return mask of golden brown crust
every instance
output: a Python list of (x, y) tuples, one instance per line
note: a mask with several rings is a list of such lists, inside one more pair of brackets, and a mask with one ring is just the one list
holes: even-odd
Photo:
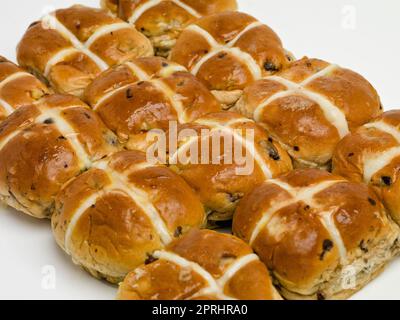
[(379, 96), (370, 83), (359, 75), (347, 69), (344, 69), (321, 60), (304, 58), (291, 64), (291, 66), (273, 77), (260, 80), (246, 88), (240, 101), (236, 105), (235, 110), (249, 117), (253, 117), (259, 122), (277, 139), (283, 144), (289, 153), (295, 160), (298, 167), (326, 167), (330, 162), (335, 146), (347, 133), (368, 122), (382, 113)]
[(221, 111), (221, 106), (205, 86), (181, 66), (158, 57), (140, 58), (115, 67), (101, 74), (86, 90), (85, 99), (102, 118), (106, 124), (110, 128), (123, 140), (128, 142), (128, 148), (137, 149), (142, 136), (148, 131), (155, 129), (167, 130), (171, 121), (182, 123), (190, 122), (209, 113)]
[(136, 151), (123, 151), (97, 162), (92, 169), (69, 182), (57, 197), (55, 214), (52, 219), (53, 231), (58, 244), (73, 258), (74, 262), (82, 266), (95, 276), (116, 283), (123, 280), (126, 274), (146, 261), (155, 250), (160, 250), (171, 240), (184, 234), (192, 228), (198, 228), (204, 226), (205, 216), (203, 207), (194, 193), (182, 179), (166, 167), (147, 164), (145, 155)]
[(272, 272), (284, 296), (288, 298), (320, 298), (329, 299), (338, 297), (345, 292), (348, 294), (356, 292), (345, 287), (346, 275), (347, 270), (353, 272), (355, 288), (359, 289), (372, 279), (364, 273), (372, 274), (383, 267), (398, 252), (399, 229), (387, 215), (386, 211), (374, 192), (365, 185), (346, 181), (342, 178), (319, 170), (307, 169), (309, 170), (296, 170), (275, 180), (268, 181), (253, 191), (241, 201), (235, 215), (233, 226), (234, 234), (251, 244), (256, 253)]
[(149, 41), (132, 27), (117, 18), (111, 17), (106, 11), (85, 7), (78, 4), (67, 9), (58, 10), (54, 13), (31, 25), (25, 34), (18, 47), (18, 60), (20, 65), (30, 70), (49, 82), (59, 93), (68, 93), (81, 96), (87, 85), (102, 71), (108, 67), (137, 57), (153, 55), (153, 50)]
[(167, 57), (171, 49), (175, 44), (176, 40), (185, 27), (192, 23), (200, 17), (225, 11), (233, 11), (237, 9), (237, 5), (236, 0), (179, 0), (181, 1), (169, 0), (158, 1), (150, 0), (121, 0), (117, 2), (114, 0), (102, 0), (102, 6), (109, 10), (122, 19), (131, 23), (139, 30), (150, 39), (155, 49), (157, 55)]
[(0, 127), (0, 197), (9, 205), (26, 213), (38, 218), (51, 217), (55, 196), (65, 182), (79, 174), (88, 167), (91, 163), (119, 149), (117, 138), (104, 125), (98, 116), (86, 105), (74, 96), (49, 95), (33, 104), (21, 107), (4, 121)]
[[(269, 178), (278, 176), (291, 170), (292, 166), (290, 158), (277, 142), (270, 138), (263, 129), (250, 120), (229, 112), (210, 114), (192, 123), (181, 127), (178, 131), (178, 136), (186, 130), (194, 130), (194, 139), (189, 141), (184, 139), (178, 143), (178, 149), (171, 153), (170, 165), (177, 172), (195, 189), (210, 215), (209, 219), (216, 221), (230, 220), (239, 200), (257, 185)], [(185, 150), (195, 150), (200, 150), (198, 159), (185, 164)], [(213, 153), (218, 151), (217, 146), (213, 140), (220, 142), (221, 161), (217, 161)], [(209, 158), (203, 160), (205, 152), (203, 145), (209, 145)], [(211, 134), (202, 139), (196, 138), (201, 136), (202, 130), (209, 130)], [(225, 153), (225, 148), (229, 148), (232, 141), (232, 160), (229, 153)], [(235, 155), (244, 155), (242, 159), (235, 158)], [(250, 137), (254, 133), (254, 140)], [(190, 156), (195, 156), (193, 152)]]
[(8, 60), (0, 56), (0, 122), (2, 121), (16, 109), (24, 105), (32, 103), (38, 100), (50, 92), (50, 90), (40, 81), (32, 75)]
[[(120, 286), (118, 297), (121, 300), (215, 300), (227, 298), (245, 300), (281, 300), (272, 284), (267, 269), (252, 252), (251, 248), (240, 240), (232, 236), (204, 230), (192, 230), (192, 231), (166, 248), (165, 252), (174, 256), (169, 260), (161, 256), (152, 263), (142, 266), (131, 273)], [(217, 283), (217, 288), (209, 289), (213, 285), (209, 282)], [(230, 273), (229, 277), (225, 278), (228, 272)], [(206, 273), (210, 279), (205, 278)], [(174, 259), (175, 255), (178, 260)]]
[(400, 111), (395, 110), (386, 113), (369, 124), (359, 128), (358, 130), (347, 136), (337, 145), (333, 159), (333, 171), (353, 181), (367, 183), (376, 191), (396, 222), (400, 224), (400, 177), (398, 168), (400, 164)]
[(186, 67), (207, 85), (209, 89), (218, 92), (234, 93), (238, 90), (242, 90), (254, 81), (277, 72), (287, 65), (289, 61), (279, 37), (268, 27), (260, 23), (254, 18), (246, 14), (238, 12), (226, 12), (205, 17), (197, 21), (182, 33), (171, 53), (170, 59)]

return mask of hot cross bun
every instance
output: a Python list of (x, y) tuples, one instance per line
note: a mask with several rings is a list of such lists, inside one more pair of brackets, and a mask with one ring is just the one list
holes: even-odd
[[(169, 150), (169, 165), (186, 180), (199, 195), (209, 214), (209, 221), (223, 221), (231, 219), (238, 202), (245, 194), (249, 192), (258, 184), (292, 170), (292, 164), (290, 158), (277, 142), (267, 135), (265, 131), (251, 120), (230, 112), (210, 114), (178, 129), (178, 137), (182, 132), (183, 138), (178, 140), (177, 150)], [(194, 158), (187, 161), (186, 155)], [(186, 137), (186, 135), (194, 134), (190, 137)]]
[(8, 60), (0, 56), (0, 122), (4, 120), (8, 116), (13, 113), (16, 109), (23, 105), (29, 104), (38, 100), (50, 92), (46, 85), (45, 85), (32, 75)]
[(341, 141), (336, 149), (333, 159), (333, 169), (334, 173), (341, 175), (353, 181), (369, 184), (376, 191), (396, 222), (400, 225), (400, 110), (393, 110), (384, 114), (370, 123), (359, 128), (358, 130), (347, 136)]
[(162, 251), (155, 252), (147, 264), (140, 267), (128, 275), (125, 281), (121, 284), (118, 296), (119, 300), (282, 300), (273, 286), (267, 269), (260, 261), (258, 257), (252, 252), (251, 248), (242, 241), (235, 237), (206, 230), (192, 230), (189, 234), (175, 241)]
[(46, 16), (40, 21), (33, 23), (26, 32), (18, 47), (17, 53), (19, 65), (28, 69), (47, 82), (58, 92), (73, 94), (80, 97), (88, 84), (101, 72), (106, 70), (111, 66), (137, 57), (153, 55), (153, 49), (149, 40), (127, 23), (117, 18), (110, 16), (106, 11), (77, 5), (65, 9), (58, 10)]
[(134, 25), (140, 31), (150, 39), (155, 49), (157, 55), (167, 57), (171, 49), (175, 44), (177, 38), (185, 27), (196, 20), (204, 16), (225, 11), (233, 11), (237, 9), (237, 5), (236, 0), (118, 0), (102, 0), (102, 6), (106, 8), (122, 19)]
[(74, 262), (87, 270), (95, 277), (105, 279), (113, 283), (119, 283), (131, 271), (151, 258), (154, 251), (161, 250), (173, 240), (188, 232), (192, 228), (201, 228), (205, 222), (205, 214), (202, 206), (196, 195), (183, 180), (165, 166), (148, 164), (145, 154), (135, 151), (124, 151), (115, 154), (94, 164), (93, 168), (71, 181), (62, 189), (57, 198), (55, 212), (52, 219), (53, 230), (58, 244), (71, 256)]
[(270, 28), (249, 15), (238, 12), (225, 12), (204, 17), (189, 26), (183, 31), (171, 53), (171, 60), (183, 65), (207, 85), (210, 90), (216, 95), (220, 102), (228, 108), (238, 100), (244, 88), (262, 77), (275, 73), (288, 65), (290, 58), (282, 46), (281, 40)]
[(355, 72), (340, 67), (321, 60), (304, 58), (291, 64), (288, 68), (275, 75), (256, 82), (245, 89), (242, 97), (236, 106), (235, 110), (253, 119), (264, 126), (287, 150), (294, 159), (296, 167), (329, 168), (334, 149), (339, 141), (349, 133), (382, 113), (382, 109), (379, 96), (369, 82)]
[(108, 127), (118, 134), (120, 139), (127, 142), (128, 148), (143, 150), (142, 142), (147, 132), (153, 129), (167, 130), (171, 121), (182, 123), (190, 122), (209, 113), (222, 111), (221, 106), (212, 94), (208, 91), (206, 87), (183, 67), (159, 57), (140, 58), (115, 67), (101, 74), (87, 89), (84, 98), (101, 117)]
[(100, 118), (86, 105), (77, 98), (72, 96), (56, 95), (49, 95), (32, 104), (20, 107), (0, 125), (0, 199), (10, 206), (38, 218), (50, 218), (54, 208), (54, 199), (63, 184), (91, 166), (93, 161), (97, 160), (119, 149), (117, 137), (105, 127)]
[(348, 181), (341, 177), (316, 169), (305, 169), (293, 171), (277, 179), (267, 181), (247, 195), (240, 203), (235, 215), (233, 225), (234, 234), (248, 242), (271, 271), (282, 295), (289, 299), (340, 299), (347, 298), (360, 289), (380, 273), (384, 267), (399, 250), (399, 228), (390, 218), (374, 192), (365, 185)]

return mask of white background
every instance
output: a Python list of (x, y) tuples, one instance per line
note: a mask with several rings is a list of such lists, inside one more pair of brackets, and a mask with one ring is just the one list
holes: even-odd
[[(276, 1), (254, 0), (239, 0), (241, 10), (255, 16), (272, 27), (281, 37), (287, 49), (293, 52), (297, 58), (304, 56), (320, 58), (352, 69), (364, 75), (378, 89), (386, 110), (400, 107), (400, 82), (398, 76), (400, 72), (400, 0), (394, 0), (294, 0)], [(48, 221), (38, 221), (8, 209), (0, 208), (0, 299), (114, 299), (116, 292), (116, 288), (93, 279), (73, 264), (54, 243)], [(51, 9), (67, 7), (74, 3), (98, 6), (99, 0), (12, 0), (0, 9), (0, 55), (15, 60), (15, 47), (28, 26)], [(355, 296), (354, 299), (400, 299), (400, 258), (390, 265), (385, 273)], [(55, 271), (55, 288), (47, 287), (47, 278)]]

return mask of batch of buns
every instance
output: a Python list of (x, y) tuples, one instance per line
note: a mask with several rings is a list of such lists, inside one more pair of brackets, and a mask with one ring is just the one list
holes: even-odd
[[(237, 9), (236, 0), (102, 0), (102, 10), (77, 5), (50, 13), (28, 28), (17, 49), (18, 66), (3, 58), (0, 62), (0, 197), (3, 203), (36, 218), (50, 218), (56, 242), (75, 262), (95, 277), (119, 285), (118, 299), (340, 299), (349, 297), (375, 278), (400, 251), (400, 111), (384, 112), (378, 94), (368, 81), (356, 73), (321, 60), (305, 58), (297, 60), (284, 48), (278, 36), (269, 27)], [(179, 122), (179, 128), (208, 129), (211, 137), (221, 131), (230, 134), (253, 158), (256, 167), (250, 175), (237, 175), (238, 164), (150, 163), (146, 157), (147, 135), (152, 129), (168, 130), (170, 121)], [(211, 230), (229, 224), (233, 218), (233, 235)], [(201, 141), (199, 137), (179, 144), (176, 153), (185, 152), (191, 143)], [(246, 128), (254, 131), (254, 141), (245, 137)]]

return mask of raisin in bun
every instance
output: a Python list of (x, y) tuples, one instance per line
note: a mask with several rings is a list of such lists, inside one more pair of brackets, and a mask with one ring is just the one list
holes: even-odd
[(296, 167), (328, 168), (330, 164), (334, 149), (339, 141), (350, 132), (381, 114), (382, 110), (378, 94), (368, 81), (356, 73), (321, 60), (304, 58), (291, 64), (291, 66), (276, 75), (257, 81), (245, 89), (243, 95), (234, 110), (254, 119), (265, 127), (273, 137), (280, 141), (294, 159)]
[(126, 275), (149, 259), (154, 251), (162, 249), (174, 239), (194, 228), (201, 228), (205, 221), (205, 214), (202, 206), (196, 195), (183, 180), (166, 167), (147, 163), (145, 154), (135, 151), (124, 151), (115, 154), (94, 164), (93, 168), (71, 181), (62, 189), (57, 198), (55, 213), (52, 219), (53, 231), (58, 244), (70, 255), (75, 263), (83, 267), (94, 276), (115, 283), (122, 281)]
[(192, 230), (190, 233), (173, 242), (162, 251), (155, 252), (147, 264), (140, 267), (128, 275), (124, 282), (120, 286), (118, 299), (123, 300), (282, 300), (273, 286), (267, 269), (259, 259), (244, 242), (235, 237), (206, 230)]
[(0, 56), (0, 122), (4, 120), (8, 116), (21, 106), (32, 103), (38, 100), (50, 92), (50, 90), (40, 81), (32, 75), (8, 60)]
[(380, 117), (371, 122), (359, 128), (358, 130), (347, 136), (341, 141), (336, 149), (333, 159), (333, 169), (334, 173), (341, 175), (353, 181), (367, 183), (376, 191), (395, 221), (400, 225), (400, 119), (400, 111), (396, 110), (385, 113)]
[(78, 5), (66, 9), (58, 10), (46, 16), (42, 20), (35, 23), (30, 26), (19, 44), (17, 52), (18, 61), (21, 66), (31, 71), (42, 79), (48, 82), (57, 92), (73, 94), (80, 97), (86, 87), (98, 74), (111, 66), (137, 57), (153, 55), (153, 49), (149, 40), (127, 23), (117, 18), (110, 16), (106, 11)]
[(231, 220), (234, 211), (240, 199), (258, 184), (287, 172), (292, 169), (291, 159), (278, 143), (268, 136), (264, 130), (254, 122), (237, 114), (228, 112), (221, 112), (208, 115), (178, 129), (178, 144), (176, 150), (169, 149), (169, 165), (186, 180), (199, 195), (209, 215), (210, 222)]
[(156, 55), (167, 57), (171, 49), (175, 44), (178, 37), (184, 28), (191, 23), (204, 16), (225, 11), (233, 11), (237, 9), (237, 4), (236, 0), (138, 0), (102, 0), (102, 7), (109, 10), (122, 19), (134, 25), (140, 31), (150, 39), (155, 49)]
[(282, 46), (281, 40), (270, 28), (249, 15), (238, 12), (226, 12), (205, 17), (188, 26), (182, 33), (171, 53), (170, 59), (186, 67), (208, 86), (226, 108), (232, 106), (239, 98), (243, 89), (254, 81), (277, 72), (287, 65), (290, 59)]
[(201, 82), (179, 65), (159, 57), (137, 59), (112, 68), (99, 76), (87, 89), (84, 98), (101, 117), (108, 127), (116, 133), (122, 141), (126, 141), (129, 149), (143, 150), (142, 142), (147, 132), (153, 129), (167, 130), (171, 121), (176, 121), (180, 123), (186, 123), (212, 112), (222, 111), (220, 104)]
[(0, 199), (10, 206), (37, 218), (50, 218), (54, 208), (54, 199), (63, 184), (91, 166), (93, 162), (119, 149), (117, 137), (107, 129), (99, 117), (86, 105), (74, 96), (54, 95), (49, 95), (32, 104), (20, 107), (0, 125)]
[(242, 200), (235, 215), (233, 224), (234, 234), (249, 243), (271, 272), (283, 296), (289, 299), (342, 299), (350, 296), (359, 290), (378, 275), (384, 267), (398, 251), (399, 228), (390, 218), (374, 192), (365, 185), (348, 181), (341, 177), (316, 169), (304, 169), (294, 171), (275, 180), (270, 180), (255, 189)]

